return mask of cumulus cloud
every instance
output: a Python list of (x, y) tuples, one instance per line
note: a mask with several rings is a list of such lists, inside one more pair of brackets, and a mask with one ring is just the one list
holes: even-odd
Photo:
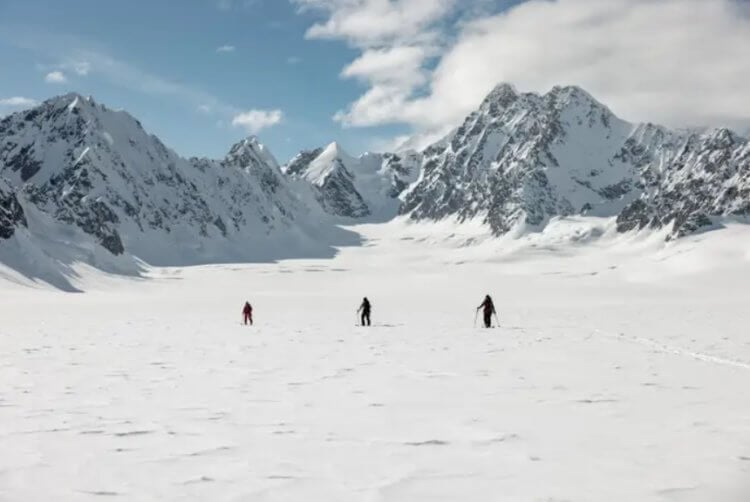
[[(522, 90), (544, 92), (556, 84), (581, 85), (623, 117), (635, 121), (654, 121), (674, 126), (693, 125), (730, 125), (744, 130), (750, 123), (750, 66), (745, 55), (750, 44), (750, 9), (747, 2), (732, 0), (530, 0), (501, 12), (488, 15), (481, 7), (485, 0), (466, 0), (459, 5), (446, 0), (294, 0), (328, 14), (326, 19), (309, 27), (308, 38), (335, 38), (360, 49), (360, 55), (342, 70), (342, 76), (366, 82), (368, 87), (359, 98), (334, 116), (345, 125), (362, 126), (396, 123), (410, 124), (419, 133), (441, 132), (461, 121), (498, 82), (511, 82)], [(484, 15), (455, 15), (460, 11), (471, 12), (473, 7)], [(375, 25), (365, 27), (369, 18)], [(423, 13), (415, 7), (423, 5)]]
[[(649, 120), (678, 125), (733, 123), (750, 118), (750, 89), (746, 84), (750, 76), (750, 65), (746, 61), (746, 49), (750, 44), (750, 19), (733, 0), (560, 0), (556, 2), (530, 2), (501, 15), (477, 21), (466, 26), (457, 42), (443, 57), (433, 75), (430, 97), (412, 102), (413, 119), (425, 124), (458, 119), (475, 105), (497, 82), (510, 81), (522, 89), (545, 91), (555, 84), (579, 84), (622, 115), (633, 120)], [(436, 117), (433, 113), (438, 102), (443, 112)]]
[(222, 53), (230, 53), (235, 51), (236, 47), (232, 45), (222, 45), (216, 49), (216, 52), (221, 54)]
[(451, 11), (458, 0), (294, 0), (303, 9), (311, 9), (326, 12), (329, 16), (325, 22), (313, 24), (307, 32), (307, 38), (345, 39), (359, 46), (378, 46), (385, 42), (429, 37), (429, 30), (433, 24)]
[(337, 112), (334, 118), (345, 125), (360, 126), (372, 125), (391, 121), (389, 117), (399, 113), (398, 109), (409, 99), (414, 90), (427, 83), (429, 76), (424, 64), (433, 49), (422, 46), (397, 46), (383, 49), (368, 49), (359, 57), (341, 71), (341, 76), (345, 78), (356, 78), (369, 84), (370, 88), (349, 110)]
[(367, 49), (363, 54), (342, 70), (342, 76), (348, 78), (358, 78), (366, 81), (382, 83), (403, 83), (407, 85), (422, 85), (426, 80), (425, 71), (420, 67), (427, 55), (426, 48), (418, 46), (398, 46), (384, 49)]
[[(342, 78), (353, 78), (364, 82), (369, 88), (357, 102), (353, 103), (349, 109), (338, 111), (333, 118), (347, 126), (366, 126), (399, 121), (391, 119), (429, 80), (430, 73), (427, 66), (434, 57), (440, 54), (446, 38), (439, 28), (442, 20), (462, 4), (457, 0), (293, 0), (303, 9), (325, 14), (327, 19), (311, 26), (306, 33), (309, 39), (341, 39), (361, 51), (361, 55), (344, 68), (341, 73)], [(471, 0), (482, 4), (487, 0)]]
[(29, 107), (37, 105), (37, 101), (29, 98), (21, 97), (11, 97), (9, 98), (0, 98), (0, 106), (13, 107)]
[(10, 113), (32, 107), (38, 104), (36, 100), (29, 98), (17, 96), (6, 98), (0, 98), (0, 117)]
[(240, 127), (244, 129), (250, 134), (256, 134), (262, 130), (273, 126), (281, 122), (283, 118), (283, 114), (281, 110), (254, 110), (256, 109), (240, 113), (234, 116), (232, 120), (232, 126), (236, 127)]
[(46, 74), (45, 78), (45, 82), (55, 84), (62, 84), (67, 82), (67, 78), (65, 74), (61, 71), (53, 71)]

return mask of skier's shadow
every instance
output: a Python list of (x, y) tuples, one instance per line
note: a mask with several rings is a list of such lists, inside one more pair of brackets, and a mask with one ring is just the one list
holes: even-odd
[(382, 328), (395, 328), (404, 326), (404, 324), (398, 324), (378, 323), (374, 323), (370, 326), (364, 326), (360, 324), (355, 325), (358, 327), (363, 327)]

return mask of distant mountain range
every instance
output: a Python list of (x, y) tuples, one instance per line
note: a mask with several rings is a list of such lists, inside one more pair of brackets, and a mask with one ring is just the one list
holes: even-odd
[(382, 154), (367, 153), (357, 158), (350, 156), (335, 142), (324, 148), (302, 152), (281, 169), (290, 180), (299, 180), (312, 189), (315, 199), (328, 214), (354, 219), (363, 218), (370, 220), (386, 221), (396, 216), (399, 211), (401, 204), (399, 197), (409, 185), (417, 179), (422, 156), (414, 151), (401, 154), (387, 153)]
[(452, 134), (420, 152), (348, 154), (337, 144), (301, 153), (283, 167), (254, 136), (234, 145), (223, 160), (181, 158), (144, 130), (139, 122), (124, 111), (114, 111), (76, 93), (53, 98), (30, 110), (16, 113), (0, 120), (0, 261), (32, 269), (45, 260), (80, 260), (95, 266), (123, 267), (121, 256), (136, 257), (150, 264), (163, 265), (275, 259), (294, 256), (325, 256), (333, 253), (333, 246), (357, 241), (354, 236), (336, 226), (343, 222), (384, 222), (401, 215), (416, 221), (452, 218), (458, 221), (482, 220), (495, 235), (538, 231), (556, 216), (590, 215), (616, 218), (618, 231), (671, 226), (671, 238), (709, 228), (728, 217), (744, 220), (750, 213), (750, 141), (729, 130), (677, 131), (651, 124), (633, 124), (623, 121), (579, 87), (557, 87), (544, 95), (518, 92), (508, 84), (498, 85)]

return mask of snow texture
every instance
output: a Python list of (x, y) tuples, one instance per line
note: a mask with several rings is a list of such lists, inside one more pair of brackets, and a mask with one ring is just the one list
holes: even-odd
[[(75, 285), (86, 295), (65, 294), (38, 284), (31, 289), (22, 277), (1, 286), (14, 301), (0, 303), (0, 440), (0, 500), (137, 500), (390, 501), (478, 500), (614, 502), (744, 502), (750, 494), (750, 395), (746, 391), (750, 367), (746, 289), (750, 268), (749, 227), (741, 225), (665, 243), (663, 233), (618, 234), (611, 219), (553, 218), (543, 231), (518, 238), (489, 236), (480, 222), (415, 224), (404, 221), (358, 227), (368, 245), (346, 248), (333, 260), (291, 260), (273, 264), (148, 268), (145, 281), (118, 277), (79, 266)], [(493, 294), (502, 327), (489, 330), (473, 329), (474, 310), (486, 293)], [(375, 328), (355, 328), (355, 309), (364, 294), (372, 300)], [(240, 309), (247, 298), (255, 305), (255, 327), (240, 326)]]

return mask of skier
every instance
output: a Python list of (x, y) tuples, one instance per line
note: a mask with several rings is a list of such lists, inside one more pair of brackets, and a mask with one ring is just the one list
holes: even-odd
[(490, 328), (492, 323), (492, 315), (497, 313), (496, 312), (493, 301), (488, 293), (485, 298), (481, 305), (477, 307), (477, 311), (483, 308), (483, 315), (485, 328)]
[(371, 316), (371, 305), (368, 299), (365, 297), (362, 302), (362, 303), (356, 313), (361, 313), (361, 326), (371, 326), (370, 314)]
[(253, 326), (252, 311), (253, 311), (252, 307), (250, 303), (246, 301), (246, 302), (242, 310), (242, 312), (244, 320), (244, 324), (247, 325), (248, 323)]

